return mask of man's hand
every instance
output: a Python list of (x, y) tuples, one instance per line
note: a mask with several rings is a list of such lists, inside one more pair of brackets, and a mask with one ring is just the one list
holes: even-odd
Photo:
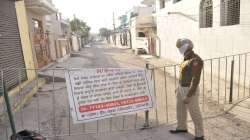
[(175, 94), (177, 94), (179, 89), (177, 87), (175, 90)]
[(190, 98), (189, 97), (185, 97), (183, 101), (185, 105), (186, 104), (189, 104), (190, 100)]

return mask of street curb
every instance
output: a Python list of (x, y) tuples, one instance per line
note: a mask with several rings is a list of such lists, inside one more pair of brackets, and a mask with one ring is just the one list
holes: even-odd
[(71, 55), (72, 54), (68, 54), (64, 56), (63, 57), (56, 60), (56, 63), (61, 63), (69, 59)]

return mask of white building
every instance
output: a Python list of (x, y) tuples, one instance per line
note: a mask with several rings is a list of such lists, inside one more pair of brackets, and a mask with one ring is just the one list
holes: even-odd
[[(221, 59), (216, 59), (205, 61), (205, 65), (204, 69), (205, 73), (213, 75), (213, 77), (209, 79), (222, 78), (230, 81), (231, 60), (234, 60), (234, 81), (242, 85), (250, 85), (250, 73), (249, 69), (250, 63), (249, 59), (250, 57), (250, 35), (250, 0), (155, 0), (156, 8), (157, 36), (161, 39), (161, 54), (160, 56), (169, 60), (174, 63), (180, 62), (183, 58), (179, 53), (176, 47), (176, 41), (180, 38), (190, 38), (194, 43), (194, 51), (200, 55), (204, 60), (208, 59), (221, 57)], [(225, 56), (234, 55), (236, 56), (228, 57), (224, 57)], [(247, 54), (242, 54), (243, 53), (249, 53)], [(237, 54), (241, 54), (243, 55), (236, 55)]]
[(249, 38), (250, 34), (250, 1), (248, 0), (156, 0), (156, 2), (157, 33), (162, 41), (162, 47), (161, 56), (165, 58), (170, 59), (174, 61), (179, 60), (180, 57), (176, 48), (176, 40), (179, 38), (187, 38), (191, 39), (194, 43), (195, 47), (195, 51), (199, 53), (204, 59), (209, 58), (234, 54), (250, 51), (250, 42)]
[(137, 7), (133, 8), (132, 12), (131, 13), (130, 25), (130, 29), (132, 41), (133, 50), (142, 49), (146, 50), (147, 53), (151, 54), (155, 54), (156, 52), (156, 42), (154, 38), (152, 38), (156, 33), (156, 25), (155, 20), (153, 15), (155, 11), (154, 5), (154, 1), (150, 1), (146, 0), (141, 3), (145, 5), (146, 6)]

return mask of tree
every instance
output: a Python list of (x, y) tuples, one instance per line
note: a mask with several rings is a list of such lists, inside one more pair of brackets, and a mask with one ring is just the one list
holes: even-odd
[(111, 34), (111, 30), (110, 30), (106, 28), (102, 28), (100, 29), (99, 30), (99, 35), (104, 38), (108, 41), (109, 41), (109, 38)]
[(79, 18), (74, 17), (74, 19), (70, 21), (71, 30), (75, 33), (81, 36), (82, 39), (87, 39), (89, 36), (91, 28), (87, 25), (87, 23), (82, 20), (78, 19)]

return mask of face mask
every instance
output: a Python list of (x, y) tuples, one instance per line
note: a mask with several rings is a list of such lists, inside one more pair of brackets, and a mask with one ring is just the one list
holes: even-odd
[(185, 43), (187, 44), (182, 45), (179, 49), (180, 54), (184, 56), (184, 54), (188, 49), (188, 45), (190, 44)]

